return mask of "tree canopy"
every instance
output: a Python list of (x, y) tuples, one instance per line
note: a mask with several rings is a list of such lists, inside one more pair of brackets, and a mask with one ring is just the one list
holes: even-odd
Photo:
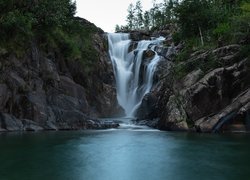
[(125, 30), (146, 30), (161, 29), (168, 24), (177, 24), (179, 28), (178, 37), (182, 39), (187, 39), (197, 37), (201, 37), (201, 41), (207, 42), (214, 38), (215, 39), (221, 39), (229, 41), (237, 37), (235, 30), (237, 29), (238, 33), (241, 33), (241, 37), (247, 36), (249, 32), (249, 0), (184, 0), (180, 1), (176, 0), (164, 0), (160, 4), (153, 0), (152, 8), (146, 11), (141, 11), (142, 7), (140, 1), (138, 0), (135, 5), (131, 4), (128, 9), (128, 13), (127, 20), (128, 24), (123, 26), (116, 26), (116, 31)]
[(63, 54), (65, 58), (76, 59), (81, 59), (86, 61), (87, 56), (89, 61), (95, 58), (94, 50), (91, 41), (91, 34), (97, 31), (97, 27), (96, 29), (89, 26), (84, 26), (79, 19), (75, 17), (76, 9), (76, 5), (75, 1), (67, 0), (1, 0), (0, 3), (0, 50), (3, 49), (8, 52), (11, 52), (19, 54), (25, 53), (26, 49), (29, 49), (32, 41), (37, 43), (42, 48), (46, 51), (49, 49), (53, 49)]

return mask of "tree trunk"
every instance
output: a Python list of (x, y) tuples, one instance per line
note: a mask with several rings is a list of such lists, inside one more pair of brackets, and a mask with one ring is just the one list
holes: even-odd
[(202, 46), (204, 46), (204, 42), (201, 30), (200, 26), (199, 25), (199, 30), (201, 41)]

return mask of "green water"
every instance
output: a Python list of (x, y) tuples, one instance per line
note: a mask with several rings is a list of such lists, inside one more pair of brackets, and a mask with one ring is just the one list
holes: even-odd
[(122, 129), (120, 130), (92, 131), (47, 132), (33, 133), (14, 133), (0, 134), (0, 180), (107, 180), (187, 180), (191, 179), (204, 180), (234, 180), (250, 179), (250, 136), (237, 134), (231, 135), (188, 134), (184, 133), (174, 133), (145, 130), (134, 130)]

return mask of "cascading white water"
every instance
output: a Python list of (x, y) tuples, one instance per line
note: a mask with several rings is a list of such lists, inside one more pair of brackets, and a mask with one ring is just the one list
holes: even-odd
[[(134, 117), (137, 109), (138, 109), (144, 96), (150, 91), (153, 84), (153, 77), (156, 66), (160, 59), (160, 58), (154, 50), (155, 46), (159, 44), (165, 39), (161, 37), (153, 40), (145, 40), (139, 41), (135, 49), (130, 49), (131, 41), (129, 38), (129, 34), (123, 33), (108, 33), (109, 50), (109, 54), (112, 62), (115, 78), (116, 79), (117, 95), (118, 102), (125, 111), (127, 117)], [(146, 50), (150, 50), (155, 52), (154, 56), (147, 65), (145, 65), (144, 69), (141, 68), (143, 63), (143, 55)], [(143, 70), (143, 74), (141, 77), (141, 72), (139, 72)]]

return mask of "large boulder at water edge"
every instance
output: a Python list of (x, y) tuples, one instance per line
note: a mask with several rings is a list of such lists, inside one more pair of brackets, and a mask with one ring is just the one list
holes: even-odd
[[(88, 49), (84, 49), (85, 54), (84, 59), (71, 59), (65, 56), (65, 52), (61, 51), (61, 46), (56, 48), (49, 46), (39, 44), (39, 40), (35, 39), (27, 41), (27, 48), (23, 53), (23, 55), (19, 55), (14, 52), (5, 50), (0, 52), (0, 131), (35, 130), (56, 130), (65, 129), (69, 130), (74, 129), (100, 129), (104, 128), (117, 127), (118, 123), (112, 123), (103, 121), (97, 118), (108, 116), (111, 114), (122, 113), (116, 99), (116, 91), (114, 87), (114, 77), (108, 54), (104, 32), (87, 21), (80, 18), (75, 18), (84, 28), (92, 30), (90, 34), (91, 38), (87, 37), (83, 37), (84, 42), (88, 40)], [(95, 54), (96, 59), (92, 59)], [(90, 60), (95, 62), (89, 62)]]
[[(142, 107), (151, 107), (150, 112), (155, 112), (153, 115), (144, 113), (147, 116), (143, 116), (140, 109), (139, 116), (143, 122), (147, 119), (154, 119), (159, 118), (157, 128), (167, 130), (210, 132), (237, 131), (249, 131), (249, 91), (250, 81), (249, 58), (240, 56), (240, 46), (235, 44), (207, 51), (198, 51), (193, 53), (186, 61), (179, 64), (175, 60), (173, 56), (167, 59), (163, 57), (159, 64), (158, 68), (155, 73), (157, 83), (148, 95), (143, 99)], [(176, 79), (176, 65), (189, 67), (194, 69), (180, 79)], [(208, 65), (208, 62), (217, 63), (217, 68), (212, 68), (206, 67), (196, 68), (195, 64), (203, 63)], [(156, 96), (158, 101), (151, 104), (151, 106), (145, 106), (146, 102), (150, 103), (147, 97)]]

